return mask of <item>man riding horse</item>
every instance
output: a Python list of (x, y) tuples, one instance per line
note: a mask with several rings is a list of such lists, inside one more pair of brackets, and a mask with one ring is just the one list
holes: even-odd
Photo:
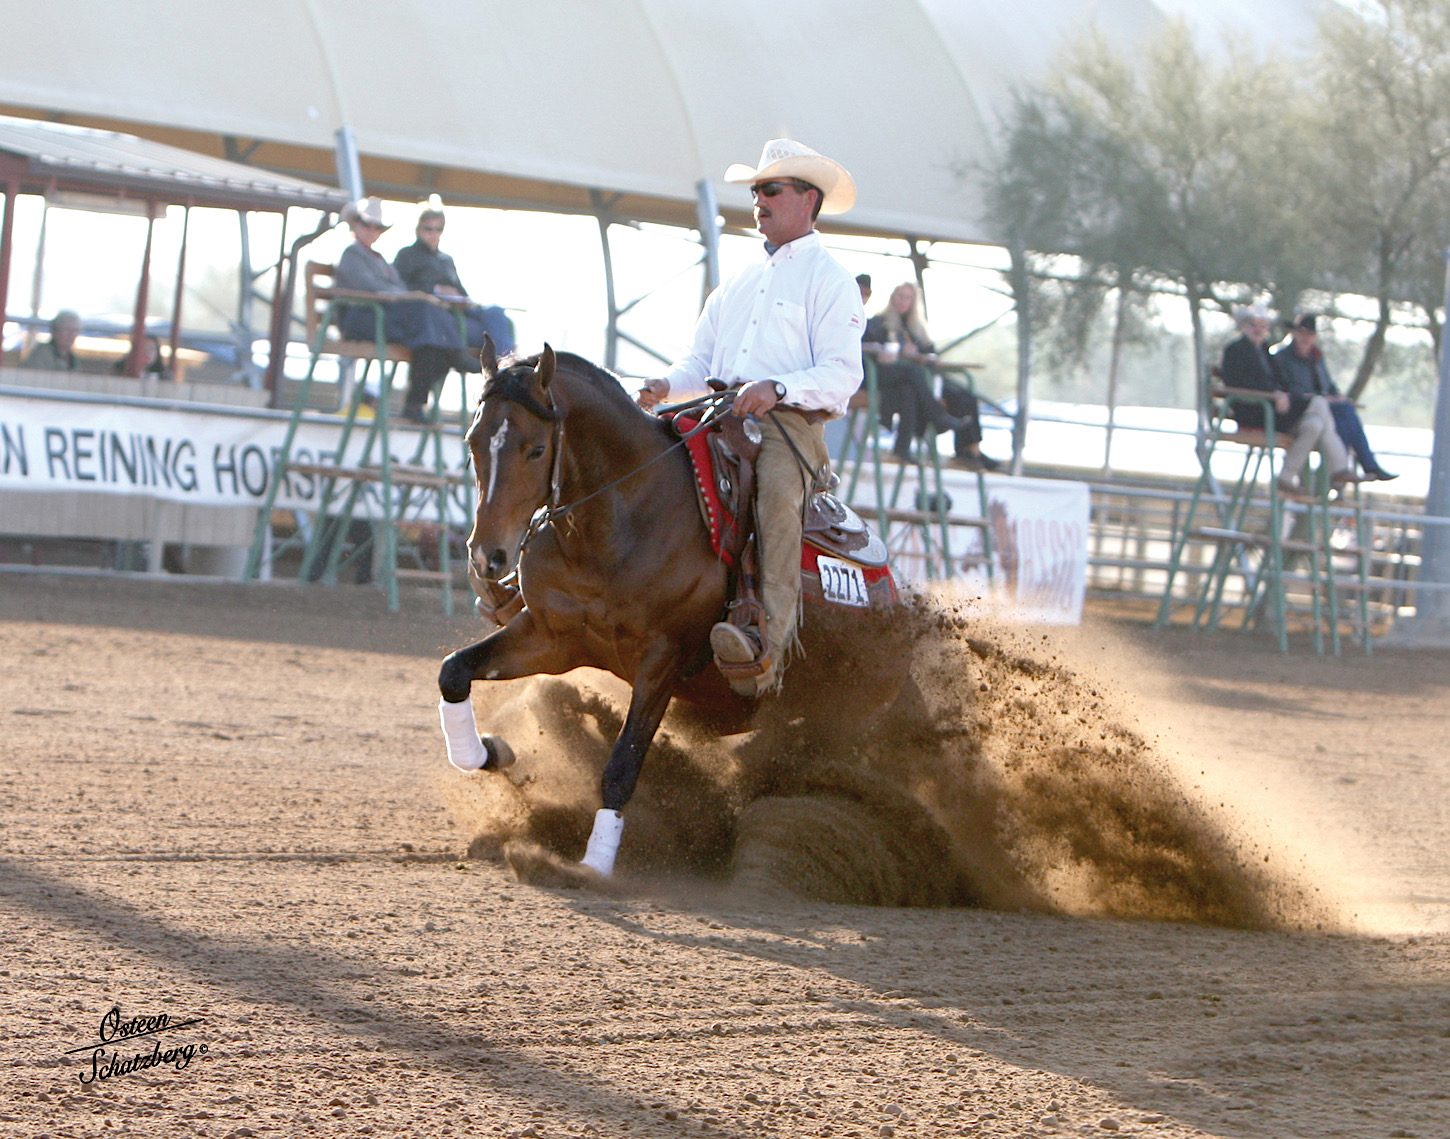
[(709, 640), (717, 661), (729, 667), (730, 684), (740, 696), (756, 697), (777, 687), (786, 656), (795, 644), (800, 600), (801, 548), (805, 502), (813, 489), (825, 489), (830, 466), (823, 423), (843, 415), (862, 381), (861, 338), (865, 321), (859, 288), (851, 274), (827, 253), (813, 227), (818, 214), (842, 214), (855, 203), (853, 178), (841, 165), (794, 141), (779, 138), (766, 143), (758, 167), (735, 163), (726, 170), (725, 181), (751, 185), (757, 229), (765, 236), (764, 259), (712, 291), (697, 323), (692, 350), (661, 379), (648, 381), (637, 400), (648, 410), (667, 396), (683, 400), (705, 392), (707, 379), (718, 379), (737, 391), (732, 412), (739, 417), (761, 417), (763, 439), (757, 463), (756, 527), (761, 569), (764, 627), (718, 622)]

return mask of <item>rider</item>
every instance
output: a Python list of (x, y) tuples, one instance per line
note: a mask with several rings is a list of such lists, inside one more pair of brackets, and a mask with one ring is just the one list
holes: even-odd
[[(846, 414), (848, 401), (862, 383), (861, 339), (865, 321), (859, 286), (851, 274), (825, 251), (813, 226), (819, 213), (840, 214), (852, 207), (857, 193), (850, 175), (841, 165), (792, 140), (779, 139), (766, 143), (758, 167), (735, 163), (725, 171), (726, 182), (751, 185), (757, 227), (765, 238), (765, 258), (714, 290), (707, 300), (696, 327), (692, 350), (661, 379), (648, 381), (638, 398), (642, 407), (651, 408), (667, 396), (685, 400), (706, 391), (706, 379), (719, 378), (735, 389), (734, 415), (760, 417), (764, 441), (757, 461), (757, 529), (766, 629), (716, 623), (710, 644), (719, 662), (759, 667), (757, 677), (730, 681), (738, 693), (752, 698), (776, 686), (785, 655), (794, 644), (800, 597), (800, 555), (805, 501), (813, 483), (824, 485), (829, 463), (823, 423)], [(804, 472), (795, 451), (803, 457), (811, 473)]]

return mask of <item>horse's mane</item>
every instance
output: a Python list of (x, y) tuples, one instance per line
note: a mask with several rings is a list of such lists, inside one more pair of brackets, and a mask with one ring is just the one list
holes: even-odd
[[(541, 353), (528, 357), (510, 359), (485, 386), (482, 399), (496, 395), (517, 403), (544, 419), (551, 420), (557, 418), (557, 413), (539, 404), (529, 391), (528, 382), (542, 357)], [(557, 352), (556, 357), (556, 372), (567, 371), (570, 375), (583, 380), (607, 398), (635, 411), (639, 409), (615, 374), (584, 358), (569, 352)]]

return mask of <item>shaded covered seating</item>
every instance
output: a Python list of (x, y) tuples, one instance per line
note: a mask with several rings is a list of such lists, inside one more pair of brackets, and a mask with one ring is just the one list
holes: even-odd
[[(0, 221), (0, 317), (5, 313), (9, 291), (16, 195), (31, 194), (84, 209), (87, 202), (124, 202), (148, 219), (147, 239), (140, 265), (132, 330), (132, 349), (125, 366), (125, 375), (140, 376), (151, 282), (152, 230), (169, 205), (218, 207), (247, 212), (284, 212), (295, 206), (323, 211), (325, 216), (340, 209), (347, 199), (341, 190), (199, 154), (124, 134), (0, 116), (0, 190), (6, 202)], [(180, 340), (187, 246), (185, 225), (178, 263), (168, 350), (170, 364)], [(273, 314), (285, 314), (289, 281), (283, 270), (290, 256), (285, 244), (279, 251), (273, 298)], [(278, 359), (289, 329), (280, 317), (274, 320), (272, 342), (274, 362)], [(321, 229), (294, 242), (291, 255), (321, 233)]]
[[(469, 420), (466, 385), (461, 385), (459, 419), (452, 423), (435, 406), (430, 422), (412, 428), (419, 433), (414, 451), (400, 463), (393, 458), (390, 434), (391, 398), (398, 365), (410, 362), (409, 349), (385, 340), (384, 305), (404, 298), (446, 304), (426, 294), (377, 294), (335, 287), (333, 265), (309, 261), (305, 267), (305, 323), (311, 351), (308, 369), (295, 395), (288, 430), (277, 460), (277, 470), (319, 479), (319, 503), (314, 517), (281, 542), (274, 540), (271, 516), (282, 478), (274, 478), (261, 512), (245, 575), (250, 578), (293, 547), (303, 551), (299, 578), (336, 584), (344, 567), (368, 558), (376, 565), (391, 610), (399, 609), (399, 581), (439, 585), (445, 614), (452, 616), (454, 576), (451, 554), (450, 509), (457, 507), (465, 518), (471, 513), (472, 479), (464, 468), (452, 468), (442, 440), (445, 432), (465, 433)], [(364, 369), (348, 392), (339, 384), (341, 433), (333, 460), (301, 461), (292, 455), (297, 429), (308, 407), (319, 360), (361, 361)], [(335, 320), (343, 305), (363, 305), (373, 308), (374, 339), (365, 341), (343, 339)], [(342, 462), (361, 419), (366, 433), (355, 459)], [(367, 380), (375, 363), (378, 370), (378, 396), (371, 400)]]

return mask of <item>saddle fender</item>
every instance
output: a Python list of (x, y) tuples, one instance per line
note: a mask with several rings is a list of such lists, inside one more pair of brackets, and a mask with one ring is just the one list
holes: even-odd
[[(802, 596), (807, 600), (872, 609), (889, 608), (899, 601), (886, 546), (854, 509), (826, 491), (812, 494), (806, 510), (801, 560)], [(739, 512), (737, 496), (741, 488), (738, 452), (751, 449), (730, 435), (709, 430), (686, 441), (696, 481), (697, 499), (715, 551), (732, 570), (747, 536), (735, 523)], [(682, 435), (696, 426), (697, 421), (680, 414), (673, 424)], [(727, 416), (734, 426), (744, 422)]]

